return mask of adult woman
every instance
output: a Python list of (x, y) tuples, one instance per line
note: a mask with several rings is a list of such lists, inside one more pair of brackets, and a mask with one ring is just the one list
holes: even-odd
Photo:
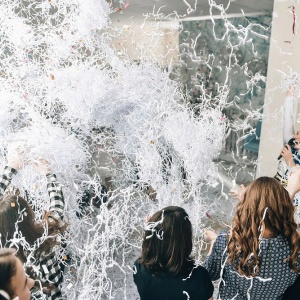
[(135, 262), (134, 273), (134, 280), (141, 298), (141, 300), (161, 300), (170, 299), (174, 300), (185, 299), (189, 299), (206, 300), (212, 297), (213, 291), (213, 287), (208, 274), (206, 270), (200, 266), (196, 267), (191, 255), (192, 249), (192, 227), (187, 214), (183, 208), (173, 206), (169, 206), (155, 213), (148, 221), (142, 246), (142, 256)]
[[(19, 196), (13, 195), (2, 195), (0, 198), (0, 227), (1, 243), (3, 247), (13, 247), (18, 249), (17, 254), (28, 266), (35, 270), (35, 276), (44, 282), (45, 292), (48, 299), (62, 299), (60, 287), (63, 277), (63, 273), (64, 265), (57, 260), (57, 254), (52, 248), (59, 243), (55, 237), (64, 230), (65, 226), (62, 221), (64, 210), (64, 200), (60, 185), (58, 183), (55, 174), (52, 173), (49, 166), (46, 161), (41, 160), (33, 164), (36, 170), (46, 175), (47, 181), (47, 188), (50, 199), (50, 203), (49, 212), (45, 214), (44, 220), (40, 222), (35, 222), (34, 212), (28, 204), (26, 200)], [(0, 179), (0, 193), (4, 194), (13, 177), (20, 168), (21, 164), (18, 160), (7, 161), (7, 164)]]
[(236, 209), (233, 226), (230, 231), (222, 231), (215, 240), (211, 254), (207, 257), (206, 267), (213, 281), (220, 278), (219, 295), (220, 299), (249, 299), (272, 300), (281, 299), (286, 289), (294, 283), (298, 275), (299, 259), (299, 236), (296, 230), (297, 226), (294, 220), (294, 207), (291, 199), (300, 188), (300, 174), (298, 169), (289, 179), (286, 191), (275, 178), (262, 177), (255, 180), (247, 187)]
[(17, 251), (14, 249), (0, 249), (0, 300), (8, 300), (16, 298), (20, 300), (29, 300), (31, 295), (30, 291), (34, 284), (34, 280), (30, 278), (26, 275), (21, 262), (14, 254)]

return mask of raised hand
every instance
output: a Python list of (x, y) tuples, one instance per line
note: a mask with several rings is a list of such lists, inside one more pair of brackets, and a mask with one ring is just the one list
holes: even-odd
[(288, 178), (288, 183), (286, 189), (289, 193), (292, 200), (293, 199), (295, 194), (300, 191), (300, 167), (298, 166), (294, 166), (289, 169)]
[(285, 160), (287, 165), (290, 166), (294, 166), (295, 164), (293, 158), (293, 156), (291, 148), (287, 143), (282, 149), (280, 153), (282, 157), (284, 157)]
[(236, 188), (230, 190), (229, 194), (236, 200), (241, 201), (244, 193), (246, 189), (246, 188), (242, 183), (241, 185), (236, 187)]
[(204, 235), (204, 240), (209, 242), (213, 242), (217, 237), (218, 235), (214, 230), (206, 229), (204, 231), (203, 237)]
[(26, 145), (22, 142), (12, 142), (8, 145), (7, 149), (6, 158), (6, 164), (11, 167), (12, 167), (16, 170), (18, 170), (22, 167), (27, 163), (25, 157), (27, 153), (27, 149)]
[(45, 175), (52, 173), (52, 169), (48, 162), (44, 159), (38, 159), (30, 161), (30, 163), (35, 169), (38, 172)]

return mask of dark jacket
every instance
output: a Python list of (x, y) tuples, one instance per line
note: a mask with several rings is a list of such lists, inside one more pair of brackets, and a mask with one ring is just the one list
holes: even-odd
[(141, 300), (184, 300), (188, 299), (193, 300), (207, 300), (212, 297), (214, 289), (207, 270), (200, 266), (196, 267), (190, 272), (181, 272), (174, 276), (173, 274), (166, 272), (159, 275), (155, 275), (136, 261), (134, 265), (134, 281), (137, 287)]

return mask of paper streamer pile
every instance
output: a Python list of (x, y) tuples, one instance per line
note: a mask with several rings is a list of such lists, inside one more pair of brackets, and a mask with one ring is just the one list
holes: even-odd
[[(188, 212), (194, 226), (195, 258), (198, 263), (203, 260), (200, 251), (202, 244), (202, 220), (207, 210), (207, 203), (203, 191), (216, 184), (218, 179), (214, 162), (223, 145), (227, 123), (222, 111), (226, 102), (227, 88), (220, 89), (217, 101), (210, 105), (209, 99), (199, 104), (197, 115), (186, 102), (180, 84), (170, 79), (170, 73), (149, 62), (134, 63), (124, 56), (122, 60), (111, 46), (111, 41), (106, 33), (111, 24), (109, 18), (112, 9), (105, 0), (78, 0), (20, 1), (2, 0), (0, 6), (0, 104), (0, 153), (1, 169), (5, 164), (6, 150), (14, 144), (25, 148), (25, 160), (44, 158), (50, 163), (63, 188), (69, 225), (66, 245), (71, 257), (64, 279), (63, 293), (69, 299), (133, 299), (132, 266), (139, 253), (146, 216), (168, 205), (182, 205)], [(37, 220), (41, 219), (43, 212), (49, 208), (45, 179), (28, 165), (19, 172), (12, 184), (21, 190), (21, 195), (26, 189), (33, 197)], [(107, 202), (99, 208), (91, 206), (87, 212), (81, 213), (78, 204), (85, 190), (92, 187), (99, 196), (102, 185), (106, 185), (105, 178), (109, 178), (111, 186)], [(156, 200), (151, 199), (151, 192), (156, 194)]]

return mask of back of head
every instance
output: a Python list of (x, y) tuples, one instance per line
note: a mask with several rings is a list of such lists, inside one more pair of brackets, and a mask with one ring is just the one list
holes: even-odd
[(190, 257), (192, 250), (192, 226), (187, 214), (183, 208), (175, 206), (169, 206), (157, 212), (149, 219), (145, 233), (142, 248), (142, 254), (139, 260), (140, 263), (154, 273), (159, 273), (165, 271), (175, 274), (181, 271), (191, 270), (194, 264)]
[(9, 247), (10, 245), (9, 241), (13, 238), (16, 231), (17, 230), (21, 232), (27, 242), (31, 245), (41, 236), (42, 232), (34, 223), (34, 215), (32, 210), (29, 206), (26, 200), (21, 197), (13, 195), (9, 195), (0, 198), (0, 226), (1, 242), (3, 247)]
[(13, 297), (13, 292), (11, 289), (11, 281), (12, 277), (16, 275), (16, 259), (17, 259), (14, 255), (14, 254), (16, 250), (14, 249), (0, 249), (0, 300), (8, 300)]
[(288, 237), (291, 233), (287, 230), (292, 222), (295, 227), (294, 216), (294, 206), (287, 191), (283, 187), (276, 179), (267, 177), (260, 177), (251, 183), (247, 189), (241, 202), (238, 204), (236, 214), (234, 221), (236, 226), (238, 222), (244, 225), (249, 224), (256, 237), (259, 233), (260, 223), (263, 221), (266, 228), (270, 230), (276, 235), (281, 234)]
[[(283, 187), (276, 179), (267, 177), (260, 177), (251, 183), (247, 188), (244, 194), (243, 198), (237, 206), (234, 222), (228, 247), (229, 259), (238, 269), (240, 273), (247, 275), (255, 275), (259, 269), (259, 259), (258, 255), (259, 239), (263, 228), (267, 229), (274, 237), (280, 234), (286, 238), (289, 242), (292, 254), (290, 258), (290, 266), (295, 265), (298, 251), (298, 242), (299, 238), (296, 230), (297, 226), (294, 220), (294, 206), (287, 191)], [(252, 257), (250, 264), (249, 262), (250, 254)]]

